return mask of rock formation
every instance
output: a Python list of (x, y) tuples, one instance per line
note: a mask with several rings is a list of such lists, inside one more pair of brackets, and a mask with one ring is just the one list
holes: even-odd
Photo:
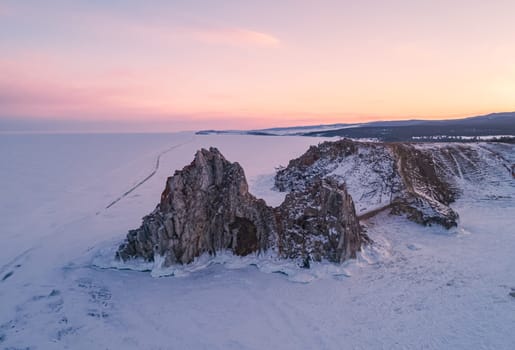
[(360, 250), (361, 244), (364, 239), (351, 196), (347, 193), (343, 185), (339, 184), (336, 180), (329, 178), (324, 179), (318, 178), (309, 185), (305, 190), (290, 192), (286, 197), (284, 201), (276, 210), (276, 214), (279, 231), (279, 253), (286, 258), (320, 261), (324, 259), (334, 262), (341, 262), (350, 258), (356, 258), (356, 252)]
[(457, 193), (457, 188), (449, 181), (445, 181), (446, 177), (442, 174), (430, 152), (424, 152), (409, 144), (394, 144), (389, 145), (395, 156), (397, 171), (401, 178), (404, 185), (404, 190), (393, 203), (392, 208), (392, 214), (398, 214), (405, 213), (410, 220), (424, 225), (439, 224), (446, 228), (457, 226), (458, 214), (448, 205), (455, 200)]
[(447, 228), (457, 225), (458, 215), (449, 205), (465, 190), (481, 199), (502, 198), (504, 194), (498, 184), (512, 179), (514, 158), (511, 145), (482, 144), (394, 143), (359, 142), (344, 139), (334, 142), (326, 142), (310, 147), (304, 155), (290, 161), (287, 167), (278, 171), (275, 178), (276, 189), (289, 192), (280, 207), (272, 208), (250, 194), (243, 170), (239, 164), (227, 161), (216, 148), (198, 150), (192, 163), (168, 178), (160, 203), (152, 213), (144, 217), (140, 228), (129, 231), (125, 242), (119, 247), (116, 257), (124, 261), (135, 258), (153, 261), (158, 258), (164, 266), (189, 263), (204, 253), (213, 254), (227, 249), (240, 256), (269, 250), (280, 258), (296, 259), (308, 265), (310, 260), (340, 262), (354, 257), (364, 243), (371, 242), (363, 232), (359, 222), (386, 210), (393, 214), (402, 214), (411, 220), (424, 225), (439, 224)]
[(325, 142), (317, 146), (313, 146), (302, 156), (289, 162), (288, 167), (279, 171), (276, 176), (276, 187), (281, 191), (302, 190), (314, 179), (320, 177), (333, 176), (341, 183), (345, 183), (358, 208), (358, 216), (362, 218), (369, 217), (383, 210), (391, 209), (392, 213), (406, 213), (409, 219), (425, 225), (436, 223), (448, 228), (457, 225), (458, 215), (448, 206), (455, 198), (457, 190), (442, 173), (442, 169), (433, 159), (430, 153), (419, 149), (410, 144), (357, 142), (344, 139), (334, 142)]
[(358, 217), (364, 219), (370, 218), (380, 212), (387, 210), (394, 214), (403, 214), (412, 221), (425, 225), (437, 224), (449, 228), (457, 225), (458, 215), (450, 206), (463, 191), (471, 192), (479, 198), (489, 198), (503, 195), (501, 187), (501, 193), (497, 193), (498, 183), (512, 181), (513, 175), (512, 165), (515, 161), (512, 145), (497, 143), (405, 143), (359, 142), (347, 139), (343, 139), (333, 142), (326, 142), (310, 147), (306, 153), (299, 157), (290, 161), (287, 167), (278, 171), (275, 180), (276, 188), (281, 191), (302, 191), (318, 178), (333, 177), (340, 183), (345, 185), (355, 204)]
[(164, 266), (191, 263), (195, 257), (205, 253), (214, 254), (222, 250), (229, 250), (238, 256), (262, 252), (272, 248), (282, 258), (298, 259), (304, 261), (326, 259), (337, 263), (355, 257), (361, 246), (364, 236), (356, 216), (353, 202), (343, 186), (329, 179), (314, 182), (302, 192), (293, 192), (287, 195), (285, 201), (280, 207), (272, 209), (261, 199), (257, 199), (248, 192), (248, 187), (243, 170), (239, 164), (228, 162), (216, 148), (198, 150), (193, 162), (180, 171), (176, 171), (173, 177), (168, 178), (160, 203), (152, 213), (144, 218), (140, 228), (129, 231), (126, 241), (119, 247), (116, 257), (124, 261), (134, 258), (142, 258), (151, 262), (157, 257), (164, 261)]
[(120, 246), (117, 257), (123, 260), (140, 257), (152, 262), (155, 254), (163, 257), (166, 266), (176, 263), (186, 264), (203, 253), (215, 254), (217, 251), (229, 249), (239, 256), (266, 250), (276, 241), (276, 230), (273, 210), (262, 199), (257, 199), (248, 192), (248, 187), (243, 170), (239, 164), (228, 162), (215, 147), (208, 150), (203, 149), (197, 152), (193, 162), (180, 171), (176, 171), (173, 177), (168, 178), (160, 203), (152, 213), (144, 218), (141, 227), (128, 233), (127, 241)]

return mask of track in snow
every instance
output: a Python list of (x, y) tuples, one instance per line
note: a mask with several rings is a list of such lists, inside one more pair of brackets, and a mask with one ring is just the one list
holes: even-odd
[[(35, 245), (28, 249), (27, 249), (16, 256), (4, 265), (0, 267), (0, 283), (4, 282), (10, 278), (14, 274), (16, 270), (23, 265), (20, 261), (27, 258), (31, 252), (40, 247), (40, 245)], [(156, 174), (159, 168), (161, 157), (169, 152), (193, 141), (192, 137), (191, 139), (182, 143), (174, 145), (160, 152), (157, 157), (155, 165), (151, 173), (115, 200), (110, 203), (104, 210), (107, 210), (116, 204), (125, 197), (141, 186)], [(45, 239), (61, 234), (64, 227), (86, 220), (92, 215), (88, 213), (88, 215), (81, 217), (56, 227), (53, 233), (42, 238)], [(102, 211), (97, 211), (94, 215), (99, 215)]]
[[(190, 140), (173, 146), (165, 150), (158, 154), (154, 168), (151, 173), (142, 180), (125, 192), (119, 197), (113, 201), (108, 205), (107, 205), (105, 209), (109, 209), (110, 208), (116, 204), (125, 197), (131, 193), (150, 179), (156, 174), (159, 168), (160, 164), (160, 160), (163, 155), (167, 153), (188, 143), (192, 142), (193, 139)], [(99, 213), (98, 211), (97, 216)]]

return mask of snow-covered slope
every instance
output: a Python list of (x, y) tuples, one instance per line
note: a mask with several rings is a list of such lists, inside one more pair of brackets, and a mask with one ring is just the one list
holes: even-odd
[[(284, 194), (272, 191), (274, 168), (304, 153), (308, 146), (322, 140), (299, 137), (198, 136), (186, 133), (169, 135), (22, 135), (0, 136), (0, 162), (2, 245), (0, 260), (0, 349), (247, 349), (379, 349), (388, 348), (421, 349), (511, 349), (515, 341), (515, 298), (510, 296), (515, 286), (513, 271), (515, 192), (513, 182), (489, 177), (483, 182), (484, 192), (463, 191), (453, 208), (460, 213), (460, 227), (449, 232), (438, 227), (422, 227), (397, 216), (380, 214), (366, 222), (368, 233), (376, 244), (359, 255), (358, 261), (340, 267), (329, 264), (315, 265), (310, 271), (277, 264), (269, 260), (242, 260), (223, 256), (191, 266), (182, 277), (153, 278), (147, 273), (97, 268), (91, 260), (105, 249), (115, 248), (129, 229), (138, 226), (142, 216), (154, 208), (166, 177), (189, 162), (198, 148), (216, 146), (228, 158), (241, 163), (249, 179), (250, 191), (270, 203), (281, 203)], [(495, 147), (487, 149), (513, 161), (512, 148)]]
[(340, 182), (345, 184), (355, 203), (358, 215), (365, 219), (387, 209), (399, 213), (407, 213), (414, 221), (425, 224), (437, 223), (449, 227), (456, 225), (457, 214), (449, 206), (459, 195), (466, 191), (478, 192), (479, 191), (493, 195), (494, 190), (486, 184), (499, 182), (513, 183), (512, 168), (513, 163), (508, 154), (515, 153), (515, 145), (488, 143), (379, 143), (359, 142), (343, 139), (333, 142), (326, 142), (312, 147), (299, 158), (291, 160), (287, 167), (277, 172), (275, 186), (282, 191), (299, 190), (318, 177), (334, 177)]
[(299, 159), (291, 161), (288, 167), (279, 172), (276, 179), (276, 185), (280, 190), (285, 191), (303, 188), (310, 179), (319, 176), (336, 176), (340, 181), (345, 182), (347, 189), (354, 200), (358, 215), (386, 206), (392, 202), (395, 195), (403, 189), (403, 184), (396, 168), (396, 160), (391, 149), (381, 144), (362, 142), (358, 143), (351, 141), (344, 140), (336, 142), (328, 142), (312, 148)]

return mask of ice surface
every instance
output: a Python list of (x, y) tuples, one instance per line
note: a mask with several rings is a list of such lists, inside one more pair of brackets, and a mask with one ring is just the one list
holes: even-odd
[[(237, 136), (196, 136), (190, 133), (154, 135), (0, 135), (0, 209), (2, 248), (0, 259), (0, 348), (63, 349), (440, 349), (512, 349), (515, 342), (515, 298), (509, 296), (515, 286), (514, 261), (515, 241), (515, 187), (513, 182), (490, 178), (482, 179), (481, 187), (495, 194), (489, 197), (484, 189), (478, 195), (467, 191), (454, 206), (461, 216), (460, 227), (450, 232), (438, 227), (421, 227), (402, 218), (382, 214), (367, 222), (367, 232), (376, 244), (363, 250), (357, 261), (338, 266), (326, 263), (316, 264), (309, 270), (300, 269), (291, 262), (276, 261), (271, 258), (251, 256), (241, 259), (224, 252), (214, 257), (201, 256), (194, 264), (174, 269), (172, 277), (155, 278), (147, 271), (154, 271), (155, 276), (169, 275), (171, 271), (161, 271), (157, 263), (113, 266), (112, 254), (129, 229), (138, 226), (142, 217), (155, 207), (167, 177), (190, 162), (197, 148), (215, 146), (230, 160), (240, 162), (248, 177), (251, 192), (275, 205), (284, 196), (271, 190), (274, 168), (303, 153), (309, 145), (321, 142), (321, 138)], [(511, 149), (484, 144), (491, 150), (512, 159)], [(161, 153), (160, 163), (156, 173), (126, 196), (121, 196), (151, 174)], [(121, 197), (120, 201), (108, 209), (108, 204)]]

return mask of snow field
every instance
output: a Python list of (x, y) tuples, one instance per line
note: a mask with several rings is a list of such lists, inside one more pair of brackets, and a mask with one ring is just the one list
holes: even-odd
[[(166, 135), (0, 135), (1, 185), (2, 253), (0, 257), (0, 348), (64, 349), (350, 349), (512, 349), (515, 342), (515, 299), (509, 295), (515, 288), (514, 260), (515, 242), (515, 186), (510, 182), (484, 179), (482, 186), (495, 192), (496, 196), (477, 196), (467, 191), (453, 207), (460, 213), (460, 227), (450, 232), (438, 227), (421, 227), (402, 218), (381, 214), (365, 223), (375, 246), (366, 248), (356, 261), (342, 265), (316, 264), (311, 270), (302, 270), (288, 263), (252, 256), (242, 259), (221, 253), (215, 258), (202, 257), (193, 265), (174, 271), (176, 277), (154, 278), (151, 273), (98, 267), (113, 261), (108, 258), (129, 229), (138, 226), (142, 217), (155, 207), (167, 177), (190, 162), (197, 148), (215, 146), (231, 161), (239, 161), (246, 173), (252, 193), (276, 206), (283, 196), (270, 190), (274, 168), (303, 153), (309, 145), (321, 142), (320, 138), (239, 136), (196, 136), (191, 133)], [(110, 208), (105, 207), (146, 178), (153, 170), (160, 154), (160, 164), (155, 174)], [(509, 150), (497, 150), (507, 157), (513, 156)]]

